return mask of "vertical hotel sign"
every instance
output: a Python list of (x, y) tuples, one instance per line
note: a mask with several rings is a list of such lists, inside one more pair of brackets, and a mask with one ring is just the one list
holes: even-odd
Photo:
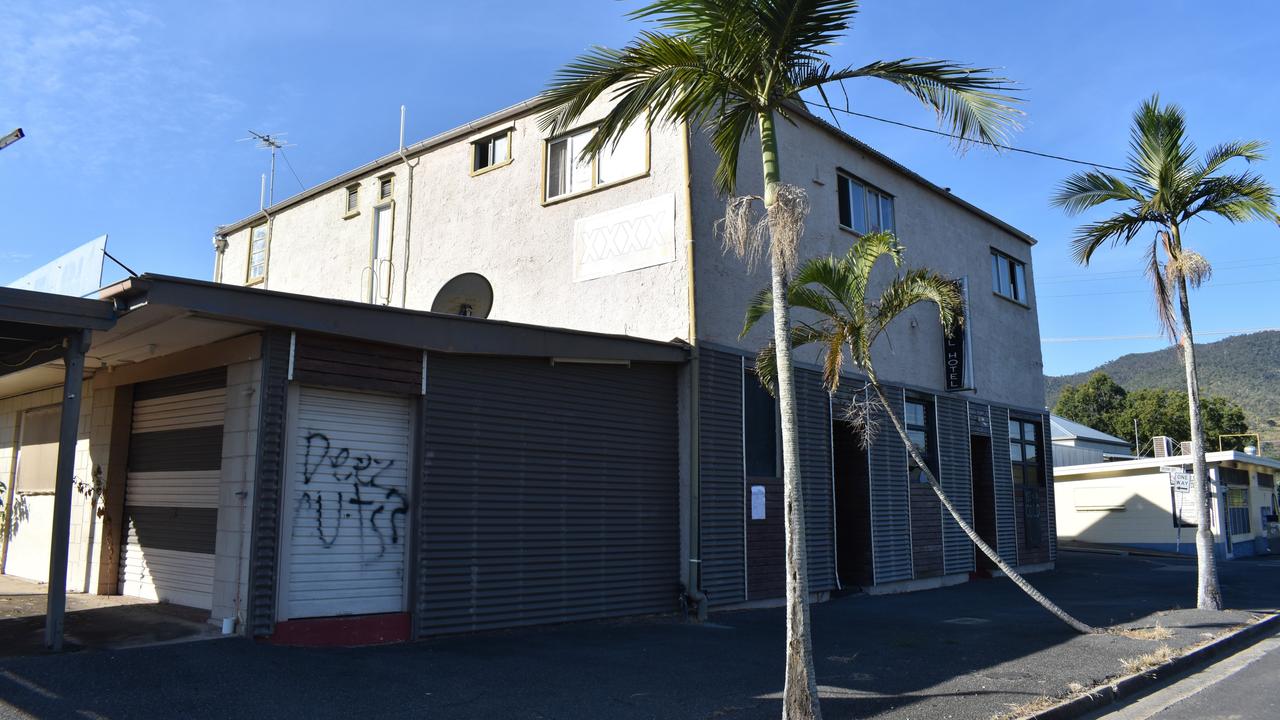
[(944, 333), (944, 365), (945, 389), (949, 392), (969, 391), (974, 390), (971, 351), (971, 317), (969, 309), (968, 283), (966, 277), (957, 281), (960, 287), (962, 297), (963, 323), (962, 327), (948, 337)]

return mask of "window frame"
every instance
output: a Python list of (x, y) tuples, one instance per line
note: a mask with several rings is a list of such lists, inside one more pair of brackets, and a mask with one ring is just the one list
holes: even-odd
[[(903, 425), (909, 436), (913, 429), (925, 433), (925, 446), (922, 451), (929, 469), (936, 479), (939, 473), (938, 464), (938, 449), (935, 400), (932, 396), (908, 392), (904, 397), (903, 412)], [(907, 456), (908, 479), (913, 482), (927, 482), (908, 450)], [(923, 410), (923, 425), (912, 422), (906, 410), (909, 405), (920, 405)]]
[[(849, 171), (838, 167), (836, 188), (837, 198), (837, 227), (860, 237), (879, 231), (886, 230), (896, 236), (896, 196), (869, 182)], [(842, 209), (846, 203), (845, 197), (848, 196), (850, 219), (853, 220), (852, 193), (843, 193), (841, 188), (856, 185), (862, 187), (863, 203), (863, 220), (866, 225), (865, 230), (860, 230), (854, 225), (847, 225), (843, 222)], [(873, 229), (869, 216), (870, 208), (869, 197), (875, 197), (874, 205), (878, 223), (883, 224), (882, 200), (889, 200), (892, 216), (892, 227)]]
[[(245, 286), (253, 286), (261, 284), (265, 281), (268, 271), (271, 241), (271, 227), (272, 223), (270, 219), (250, 226), (248, 230), (245, 275)], [(260, 228), (267, 228), (263, 246), (262, 271), (260, 276), (252, 276), (253, 260), (254, 231)]]
[(652, 168), (652, 138), (646, 119), (637, 119), (636, 123), (643, 123), (642, 128), (644, 133), (643, 168), (640, 172), (603, 183), (599, 182), (599, 155), (591, 159), (590, 168), (590, 187), (575, 191), (568, 191), (552, 197), (548, 197), (551, 147), (556, 144), (579, 134), (592, 133), (600, 125), (599, 121), (582, 125), (560, 134), (543, 139), (541, 183), (541, 205), (547, 206), (625, 184), (649, 176)]
[[(488, 134), (473, 140), (469, 143), (471, 151), (471, 165), (470, 176), (475, 177), (506, 166), (511, 164), (513, 160), (514, 127), (508, 127), (500, 131)], [(500, 137), (506, 137), (506, 156), (503, 160), (493, 162), (481, 168), (476, 168), (478, 157), (477, 153), (481, 144), (485, 143), (489, 144), (491, 153), (493, 141)]]
[[(992, 291), (995, 295), (1025, 307), (1029, 307), (1029, 294), (1026, 279), (1026, 263), (994, 247), (990, 247), (992, 266)], [(1002, 272), (1007, 272), (1012, 295), (1001, 292), (1003, 277)]]
[[(1044, 441), (1043, 423), (1037, 420), (1019, 416), (1011, 415), (1009, 419), (1009, 427), (1006, 431), (1008, 436), (1007, 441), (1010, 445), (1011, 476), (1014, 486), (1029, 487), (1026, 481), (1026, 468), (1034, 465), (1037, 481), (1033, 488), (1044, 489), (1047, 485), (1047, 474), (1043, 465)], [(1033, 460), (1026, 460), (1026, 449), (1028, 445), (1034, 447), (1036, 454)], [(1028, 425), (1035, 429), (1035, 438), (1027, 441), (1025, 429)], [(1013, 465), (1021, 466), (1023, 470), (1019, 478), (1013, 478)], [(1015, 444), (1020, 446), (1020, 452), (1021, 458), (1015, 460), (1012, 448)], [(1019, 430), (1019, 435), (1016, 439), (1012, 434), (1012, 428), (1017, 423)]]
[[(395, 173), (385, 173), (382, 175), (378, 176), (377, 201), (377, 205), (394, 200), (395, 184)], [(387, 192), (384, 196), (383, 191), (384, 185), (387, 189)]]
[(360, 209), (359, 200), (361, 185), (360, 181), (348, 185), (344, 187), (343, 204), (343, 219), (350, 219), (356, 217), (360, 214)]

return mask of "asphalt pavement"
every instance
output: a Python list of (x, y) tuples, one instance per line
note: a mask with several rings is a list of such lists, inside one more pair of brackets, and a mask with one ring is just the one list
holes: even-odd
[[(296, 718), (401, 717), (446, 718), (777, 718), (780, 712), (784, 634), (782, 609), (713, 613), (702, 625), (670, 616), (574, 624), (441, 638), (410, 644), (362, 648), (290, 648), (235, 638), (122, 650), (86, 650), (66, 655), (0, 658), (0, 718)], [(1112, 635), (1079, 636), (1034, 604), (1007, 580), (980, 580), (942, 589), (892, 596), (849, 596), (812, 607), (816, 666), (827, 718), (986, 718), (1062, 692), (1072, 683), (1090, 685), (1123, 673), (1123, 662), (1167, 644), (1176, 647), (1198, 643), (1280, 605), (1280, 560), (1222, 563), (1223, 593), (1233, 612), (1206, 613), (1185, 609), (1194, 605), (1194, 561), (1176, 559), (1125, 557), (1063, 552), (1057, 570), (1030, 576), (1033, 583), (1067, 610), (1094, 625), (1160, 625), (1170, 630), (1166, 639), (1138, 640)]]

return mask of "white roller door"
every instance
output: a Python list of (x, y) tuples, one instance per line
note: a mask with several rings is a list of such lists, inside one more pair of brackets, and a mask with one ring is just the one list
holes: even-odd
[(406, 610), (405, 560), (409, 514), (408, 487), (411, 427), (411, 414), (408, 399), (308, 387), (298, 389), (285, 499), (285, 544), (280, 619), (400, 612)]
[[(125, 496), (126, 535), (120, 562), (121, 594), (207, 609), (211, 609), (221, 460), (222, 425), (225, 409), (225, 387), (207, 387), (212, 384), (225, 384), (225, 373), (189, 377), (185, 384), (170, 380), (136, 386)], [(186, 393), (193, 385), (200, 389)]]

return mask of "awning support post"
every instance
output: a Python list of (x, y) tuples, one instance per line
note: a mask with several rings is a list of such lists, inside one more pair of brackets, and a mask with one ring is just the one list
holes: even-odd
[(66, 602), (66, 581), (68, 566), (71, 507), (85, 355), (91, 342), (91, 330), (85, 329), (68, 336), (64, 358), (65, 370), (57, 462), (48, 584), (45, 636), (45, 644), (50, 650), (61, 651), (63, 644), (64, 617)]

